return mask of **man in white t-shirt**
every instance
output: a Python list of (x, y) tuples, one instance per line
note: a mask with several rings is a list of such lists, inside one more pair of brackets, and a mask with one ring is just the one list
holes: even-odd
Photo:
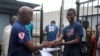
[(6, 56), (7, 56), (8, 49), (9, 41), (10, 34), (13, 23), (17, 20), (17, 16), (12, 16), (10, 24), (5, 27), (3, 33), (3, 55)]

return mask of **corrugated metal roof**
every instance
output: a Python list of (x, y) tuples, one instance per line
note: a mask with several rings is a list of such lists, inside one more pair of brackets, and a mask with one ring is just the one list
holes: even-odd
[(12, 11), (17, 12), (20, 7), (23, 6), (28, 6), (32, 8), (34, 8), (38, 6), (39, 6), (39, 4), (29, 3), (17, 1), (7, 0), (0, 0), (0, 12), (3, 12), (3, 9), (6, 14), (6, 11), (10, 13), (12, 13)]

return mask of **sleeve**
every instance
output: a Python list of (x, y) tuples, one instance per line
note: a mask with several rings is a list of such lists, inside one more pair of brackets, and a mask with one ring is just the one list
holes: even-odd
[(58, 32), (59, 30), (58, 26), (57, 25), (56, 28)]
[(18, 31), (17, 36), (18, 34), (18, 42), (20, 43), (24, 43), (31, 40), (31, 39), (28, 32), (24, 29), (18, 29), (20, 30), (16, 30)]
[(62, 34), (64, 37), (66, 33), (65, 28), (64, 28), (62, 32)]
[(32, 22), (31, 24), (31, 29), (35, 28), (34, 27), (34, 24)]
[(62, 31), (63, 39), (67, 38), (66, 37), (66, 29), (65, 27)]
[(83, 26), (80, 24), (78, 24), (75, 29), (75, 36), (81, 36), (82, 38), (83, 34)]
[(48, 30), (48, 24), (45, 28), (46, 33)]
[(32, 27), (33, 30), (35, 27), (33, 22)]

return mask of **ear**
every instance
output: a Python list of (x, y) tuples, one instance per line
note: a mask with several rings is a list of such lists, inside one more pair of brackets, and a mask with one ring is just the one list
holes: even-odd
[(77, 15), (75, 14), (74, 14), (75, 16)]
[(26, 17), (26, 14), (23, 14), (23, 17)]

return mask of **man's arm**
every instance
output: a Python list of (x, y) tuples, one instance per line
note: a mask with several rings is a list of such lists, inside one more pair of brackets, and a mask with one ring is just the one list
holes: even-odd
[(59, 28), (57, 26), (57, 33), (56, 37), (57, 39), (60, 35)]
[(60, 34), (58, 30), (56, 37), (57, 38), (58, 38)]
[(83, 35), (83, 26), (81, 24), (77, 24), (74, 30), (74, 38), (76, 38), (72, 40), (67, 42), (63, 43), (64, 44), (72, 45), (77, 44), (80, 42), (81, 38)]
[(50, 42), (52, 46), (56, 46), (61, 45), (61, 42), (63, 38), (63, 35), (61, 33), (60, 37), (56, 38), (57, 39), (53, 41), (51, 42)]
[(28, 32), (23, 29), (18, 29), (20, 30), (16, 30), (18, 31), (17, 36), (18, 34), (18, 42), (19, 44), (23, 44), (26, 48), (27, 49), (32, 52), (37, 51), (42, 48), (48, 46), (45, 44), (37, 45), (33, 42), (32, 42)]
[(66, 33), (65, 29), (67, 28), (64, 28), (62, 32), (62, 33), (61, 35), (59, 31), (58, 31), (56, 40), (55, 40), (50, 43), (54, 46), (61, 45), (63, 44), (61, 42), (64, 37), (64, 36)]
[(61, 43), (65, 45), (66, 44), (67, 45), (71, 45), (78, 44), (80, 41), (80, 36), (75, 36), (75, 39), (67, 42)]
[(31, 52), (37, 51), (42, 48), (46, 46), (47, 45), (41, 44), (42, 45), (37, 45), (31, 41), (28, 41), (24, 43), (25, 47), (29, 49)]

